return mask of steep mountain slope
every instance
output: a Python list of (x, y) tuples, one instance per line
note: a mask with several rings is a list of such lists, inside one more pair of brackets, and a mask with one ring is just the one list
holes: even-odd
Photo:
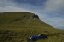
[[(61, 35), (59, 34), (64, 35), (64, 31), (62, 31), (58, 29), (56, 29), (52, 26), (48, 24), (47, 24), (39, 19), (38, 15), (33, 14), (35, 13), (25, 12), (2, 12), (4, 13), (0, 13), (0, 40), (1, 42), (5, 41), (8, 42), (6, 41), (10, 42), (14, 42), (18, 41), (16, 42), (20, 41), (21, 42), (21, 41), (26, 42), (26, 38), (33, 35), (42, 34), (40, 33), (47, 34), (48, 36), (55, 35)], [(63, 37), (64, 37), (63, 35), (62, 38)], [(38, 41), (37, 40), (37, 42), (38, 42)], [(64, 39), (64, 38), (63, 38), (63, 39)]]
[(21, 24), (19, 25), (24, 25), (22, 24), (27, 25), (31, 25), (32, 27), (32, 25), (36, 26), (37, 25), (42, 26), (46, 26), (46, 25), (52, 28), (54, 27), (47, 24), (39, 19), (38, 15), (33, 14), (35, 13), (23, 12), (4, 12), (6, 13), (1, 13), (0, 16), (0, 22), (1, 26), (3, 24), (9, 24), (7, 25), (12, 24), (13, 26), (13, 24), (17, 25)]

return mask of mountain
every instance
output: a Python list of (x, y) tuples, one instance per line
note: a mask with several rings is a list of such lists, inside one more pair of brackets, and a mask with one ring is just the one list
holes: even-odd
[[(59, 37), (60, 38), (60, 36), (62, 41), (64, 41), (63, 39), (64, 39), (64, 31), (62, 30), (57, 29), (52, 26), (51, 25), (47, 24), (39, 19), (38, 15), (35, 14), (30, 12), (2, 12), (2, 13), (0, 13), (0, 41), (3, 42), (4, 40), (5, 42), (16, 42), (17, 41), (17, 42), (21, 42), (22, 41), (22, 42), (28, 42), (26, 40), (27, 37), (29, 37), (29, 36), (37, 35), (37, 34), (46, 34), (48, 36), (49, 39), (46, 39), (42, 41), (47, 42), (46, 40), (52, 40), (52, 41), (57, 41)], [(55, 37), (57, 40), (54, 40), (52, 39), (53, 38)], [(42, 40), (40, 40), (36, 42), (41, 42)], [(56, 36), (56, 37), (55, 36)], [(51, 39), (50, 38), (51, 38)]]

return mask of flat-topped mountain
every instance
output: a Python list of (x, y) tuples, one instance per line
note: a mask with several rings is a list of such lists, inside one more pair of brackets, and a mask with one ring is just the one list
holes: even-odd
[[(36, 13), (26, 12), (1, 12), (0, 15), (0, 42), (27, 42), (27, 38), (26, 40), (27, 37), (36, 35), (41, 34), (46, 34), (48, 38), (47, 38), (43, 40), (44, 39), (36, 41), (37, 42), (43, 42), (41, 41), (46, 42), (53, 42), (51, 41), (55, 42), (59, 40), (57, 39), (60, 39), (59, 42), (63, 41), (64, 41), (64, 31), (62, 30), (57, 29), (50, 25), (44, 22), (39, 19), (38, 15), (34, 14)], [(61, 40), (62, 41), (60, 41), (60, 40)]]

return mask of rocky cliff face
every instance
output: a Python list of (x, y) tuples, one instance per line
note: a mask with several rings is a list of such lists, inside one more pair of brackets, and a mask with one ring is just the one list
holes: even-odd
[(39, 19), (38, 15), (36, 15), (34, 14), (33, 18), (35, 18)]
[(24, 17), (22, 18), (32, 19), (36, 18), (39, 19), (38, 15), (33, 14), (35, 15), (32, 16), (28, 15), (24, 15)]

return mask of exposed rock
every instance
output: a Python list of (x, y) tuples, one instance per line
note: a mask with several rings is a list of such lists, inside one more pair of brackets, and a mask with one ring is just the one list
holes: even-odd
[(39, 19), (38, 15), (34, 15), (33, 18), (34, 19), (35, 18)]
[(28, 15), (24, 15), (23, 19), (24, 18), (31, 19), (35, 19), (35, 18), (39, 19), (38, 15), (33, 14), (35, 15), (32, 16)]
[(31, 17), (28, 15), (24, 15), (23, 19), (24, 18), (30, 19), (29, 18)]

